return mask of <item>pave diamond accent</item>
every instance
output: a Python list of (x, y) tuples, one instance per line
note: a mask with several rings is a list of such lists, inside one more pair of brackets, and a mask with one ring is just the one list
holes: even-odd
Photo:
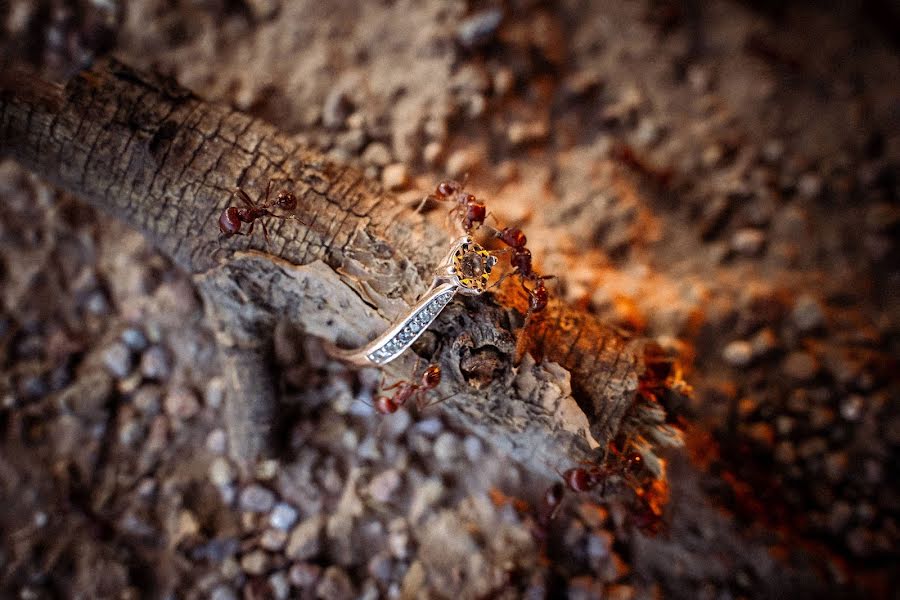
[(410, 317), (406, 321), (403, 327), (381, 345), (367, 355), (368, 359), (377, 364), (385, 364), (405, 350), (422, 334), (454, 296), (455, 290), (450, 289), (437, 295)]

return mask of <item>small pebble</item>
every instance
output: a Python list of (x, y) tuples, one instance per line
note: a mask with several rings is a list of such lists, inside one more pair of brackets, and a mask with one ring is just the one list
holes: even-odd
[(817, 175), (812, 173), (808, 173), (801, 176), (797, 184), (797, 191), (800, 196), (807, 199), (814, 199), (818, 197), (822, 190), (822, 179)]
[(292, 530), (287, 544), (286, 553), (288, 557), (297, 560), (304, 560), (316, 556), (321, 550), (321, 540), (325, 522), (324, 516), (316, 515), (300, 523)]
[(789, 377), (798, 381), (808, 381), (812, 379), (818, 371), (818, 364), (814, 357), (807, 352), (797, 351), (789, 354), (785, 359), (782, 366), (783, 372)]
[(797, 453), (801, 458), (806, 459), (823, 454), (827, 449), (827, 443), (825, 439), (821, 437), (814, 437), (806, 440), (797, 446)]
[(397, 469), (387, 469), (372, 478), (367, 488), (368, 493), (376, 502), (386, 503), (392, 500), (402, 481), (400, 473)]
[(436, 459), (441, 462), (448, 464), (458, 459), (460, 452), (460, 443), (458, 437), (454, 434), (450, 432), (444, 432), (438, 436), (433, 445), (432, 450)]
[(324, 600), (350, 600), (355, 597), (355, 591), (352, 582), (346, 572), (338, 566), (331, 566), (326, 568), (320, 579), (316, 589), (317, 598)]
[(775, 421), (775, 429), (780, 436), (787, 436), (793, 431), (795, 424), (795, 419), (789, 416), (783, 415), (779, 415)]
[(358, 154), (365, 144), (367, 138), (366, 133), (363, 129), (357, 128), (337, 134), (335, 141), (337, 147), (352, 155)]
[(227, 448), (227, 437), (226, 432), (222, 429), (213, 429), (208, 435), (205, 443), (207, 450), (214, 454), (224, 454)]
[(853, 511), (852, 507), (847, 503), (842, 501), (838, 501), (833, 506), (828, 518), (828, 526), (833, 532), (837, 533), (844, 530), (852, 517)]
[(825, 467), (825, 473), (829, 480), (836, 483), (842, 480), (846, 474), (849, 463), (848, 455), (844, 452), (833, 452), (825, 455), (824, 461)]
[(241, 574), (241, 568), (234, 556), (227, 556), (221, 563), (219, 571), (225, 579), (233, 579)]
[(737, 367), (742, 367), (748, 365), (751, 361), (753, 357), (753, 349), (751, 343), (743, 340), (737, 340), (729, 343), (723, 350), (723, 357), (728, 364)]
[(796, 452), (794, 446), (790, 442), (784, 441), (786, 442), (780, 442), (775, 448), (774, 456), (777, 461), (784, 464), (792, 464), (796, 459)]
[(141, 424), (133, 420), (129, 420), (122, 424), (119, 429), (119, 442), (125, 446), (132, 446), (141, 438), (143, 430)]
[(755, 256), (759, 254), (765, 244), (766, 238), (764, 231), (754, 228), (743, 228), (736, 231), (731, 239), (731, 246), (734, 251), (745, 256)]
[(864, 405), (864, 397), (858, 394), (853, 394), (841, 400), (840, 409), (840, 413), (843, 418), (848, 421), (857, 421), (861, 416)]
[(443, 153), (444, 149), (442, 144), (438, 142), (431, 142), (425, 145), (423, 152), (423, 161), (428, 165), (433, 166), (439, 161)]
[(498, 8), (490, 8), (476, 13), (460, 21), (456, 28), (456, 39), (464, 48), (472, 49), (488, 43), (493, 39), (499, 27), (503, 17), (503, 11)]
[(445, 493), (445, 487), (439, 478), (430, 478), (415, 486), (411, 503), (410, 501), (409, 518), (411, 523), (416, 523), (420, 521), (433, 506), (439, 502)]
[(472, 435), (467, 435), (463, 442), (463, 446), (466, 457), (471, 463), (478, 463), (482, 457), (484, 450), (483, 445), (480, 439)]
[(394, 561), (388, 553), (381, 551), (374, 555), (369, 561), (367, 567), (368, 574), (374, 579), (383, 583), (387, 583), (391, 580), (394, 565)]
[(449, 176), (454, 178), (458, 178), (473, 170), (475, 166), (479, 161), (479, 154), (473, 150), (457, 150), (450, 155), (446, 162), (446, 170)]
[(98, 290), (91, 293), (86, 300), (85, 305), (86, 310), (92, 314), (100, 316), (108, 314), (110, 311), (109, 303), (105, 295), (102, 291)]
[(235, 478), (234, 470), (228, 460), (223, 457), (216, 457), (209, 466), (209, 479), (216, 487), (223, 487), (232, 483)]
[(291, 583), (295, 587), (303, 589), (312, 587), (316, 584), (321, 576), (322, 569), (319, 565), (301, 562), (293, 564), (289, 571), (288, 576)]
[(182, 510), (179, 514), (177, 531), (175, 534), (174, 538), (176, 542), (195, 536), (200, 530), (200, 525), (195, 515), (190, 510)]
[(241, 510), (253, 513), (267, 513), (274, 507), (275, 501), (275, 496), (272, 491), (259, 485), (253, 484), (243, 489), (240, 494), (239, 503)]
[(364, 164), (381, 167), (385, 167), (391, 163), (392, 159), (391, 153), (388, 147), (384, 144), (380, 142), (373, 142), (367, 146), (361, 157)]
[(549, 132), (548, 124), (544, 121), (534, 121), (532, 122), (515, 122), (510, 125), (507, 131), (507, 137), (510, 143), (514, 146), (537, 143), (546, 139)]
[(812, 428), (816, 430), (822, 430), (827, 428), (835, 421), (835, 415), (833, 410), (828, 407), (816, 406), (811, 409), (809, 415), (809, 423)]
[(409, 176), (406, 166), (402, 163), (394, 163), (384, 167), (382, 174), (382, 184), (387, 190), (395, 191), (404, 188), (408, 184)]
[(225, 395), (225, 384), (222, 377), (212, 377), (204, 390), (204, 400), (206, 405), (213, 409), (218, 409), (223, 403)]
[(825, 320), (824, 313), (821, 303), (815, 298), (809, 295), (802, 295), (797, 298), (791, 313), (791, 318), (795, 326), (802, 332), (807, 332), (815, 330), (822, 326)]
[(392, 555), (397, 559), (404, 560), (409, 556), (409, 544), (410, 542), (408, 525), (404, 519), (398, 517), (392, 520), (389, 525), (388, 547)]
[(171, 360), (167, 351), (161, 346), (155, 345), (147, 349), (143, 354), (141, 358), (140, 369), (145, 378), (156, 380), (164, 380), (168, 378), (171, 372)]
[(277, 552), (284, 548), (288, 538), (287, 532), (279, 529), (266, 529), (260, 537), (260, 546), (266, 550), (274, 552)]
[(154, 495), (156, 491), (157, 487), (157, 481), (149, 477), (148, 477), (143, 479), (142, 479), (140, 483), (137, 488), (137, 493), (140, 497), (144, 498), (148, 498)]
[(443, 429), (443, 423), (439, 418), (431, 417), (432, 418), (423, 419), (415, 424), (414, 429), (416, 432), (431, 437), (438, 435)]
[(160, 413), (162, 392), (159, 387), (155, 385), (143, 385), (135, 391), (133, 398), (133, 405), (146, 416), (154, 416)]
[(272, 480), (277, 475), (279, 467), (279, 463), (277, 459), (269, 459), (258, 462), (255, 468), (254, 473), (257, 479), (265, 481)]
[(120, 338), (132, 351), (141, 352), (147, 347), (148, 343), (146, 335), (139, 329), (132, 327), (126, 329), (121, 333)]
[(335, 86), (329, 92), (325, 99), (321, 115), (323, 125), (328, 128), (335, 129), (342, 127), (349, 116), (353, 111), (353, 104), (346, 91), (339, 86)]
[(298, 516), (297, 510), (292, 506), (284, 502), (279, 502), (271, 512), (269, 520), (271, 526), (280, 530), (289, 530), (296, 523)]
[(224, 584), (220, 584), (213, 589), (210, 594), (210, 600), (238, 600), (238, 597), (235, 591), (231, 588)]
[(198, 413), (200, 406), (197, 396), (191, 389), (181, 386), (177, 386), (170, 390), (165, 399), (164, 406), (166, 413), (171, 417), (180, 420), (187, 420), (193, 417)]
[(133, 361), (131, 351), (124, 343), (117, 342), (108, 347), (103, 354), (103, 362), (108, 372), (112, 375), (118, 378), (122, 378), (126, 377), (133, 367)]
[(280, 572), (273, 573), (268, 579), (269, 587), (275, 600), (286, 600), (290, 595), (290, 585), (287, 577), (284, 572), (278, 571)]
[(261, 575), (268, 569), (269, 563), (269, 557), (267, 553), (261, 550), (256, 550), (244, 555), (241, 559), (240, 564), (243, 571), (248, 574), (253, 575)]
[(759, 358), (767, 355), (778, 347), (778, 341), (772, 329), (767, 327), (759, 331), (750, 341), (754, 358)]

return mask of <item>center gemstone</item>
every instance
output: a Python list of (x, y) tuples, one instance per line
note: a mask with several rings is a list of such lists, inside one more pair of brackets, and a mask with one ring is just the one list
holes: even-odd
[(484, 272), (485, 268), (483, 257), (474, 253), (468, 253), (462, 257), (460, 268), (460, 277), (471, 278), (480, 277)]
[(492, 268), (497, 260), (493, 255), (475, 242), (469, 240), (459, 246), (453, 257), (453, 269), (460, 284), (467, 288), (481, 292), (486, 289)]

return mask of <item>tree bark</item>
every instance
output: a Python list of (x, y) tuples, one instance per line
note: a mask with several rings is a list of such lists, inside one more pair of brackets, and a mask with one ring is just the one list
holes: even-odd
[[(205, 102), (170, 82), (147, 76), (108, 60), (57, 89), (39, 82), (0, 94), (0, 151), (57, 185), (131, 224), (195, 278), (219, 337), (226, 378), (233, 383), (226, 410), (232, 453), (246, 464), (271, 450), (269, 433), (278, 408), (268, 363), (275, 323), (286, 318), (310, 334), (346, 346), (359, 346), (379, 333), (424, 291), (452, 238), (350, 167), (338, 165), (272, 126), (227, 107)], [(639, 379), (646, 371), (644, 340), (628, 338), (591, 315), (556, 302), (527, 326), (527, 350), (542, 359), (537, 363), (528, 356), (516, 366), (516, 338), (522, 314), (486, 295), (452, 301), (417, 348), (434, 352), (445, 374), (438, 396), (457, 394), (440, 406), (467, 427), (531, 469), (552, 476), (555, 469), (596, 458), (617, 435), (635, 439), (652, 456), (652, 446), (679, 443), (660, 406), (634, 401)], [(270, 179), (291, 179), (299, 201), (296, 219), (269, 220), (269, 243), (259, 232), (220, 241), (217, 220), (235, 186), (262, 191)], [(413, 357), (387, 366), (387, 374), (409, 379)]]

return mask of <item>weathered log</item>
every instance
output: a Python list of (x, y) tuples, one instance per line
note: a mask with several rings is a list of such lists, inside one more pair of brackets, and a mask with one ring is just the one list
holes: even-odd
[[(402, 313), (430, 283), (433, 270), (450, 245), (451, 233), (432, 225), (350, 167), (338, 165), (270, 125), (229, 108), (204, 101), (169, 82), (146, 76), (108, 60), (57, 89), (43, 85), (7, 90), (0, 95), (0, 152), (68, 191), (128, 222), (194, 277), (218, 330), (224, 368), (232, 386), (225, 414), (233, 455), (248, 462), (269, 450), (268, 433), (278, 408), (272, 378), (267, 367), (275, 322), (286, 318), (313, 335), (350, 347), (366, 342)], [(529, 348), (544, 360), (514, 363), (520, 312), (500, 306), (489, 295), (455, 300), (438, 319), (421, 345), (435, 352), (445, 375), (439, 394), (458, 394), (440, 406), (464, 425), (533, 470), (552, 475), (554, 469), (595, 457), (616, 435), (635, 436), (649, 453), (652, 443), (674, 443), (676, 436), (663, 424), (665, 413), (656, 407), (635, 407), (635, 391), (644, 368), (643, 340), (629, 339), (589, 314), (555, 302), (529, 328)], [(299, 202), (296, 218), (269, 222), (269, 243), (260, 235), (220, 240), (216, 222), (235, 186), (261, 191), (270, 179), (292, 179)], [(387, 368), (388, 374), (408, 378), (412, 360), (398, 360)]]

